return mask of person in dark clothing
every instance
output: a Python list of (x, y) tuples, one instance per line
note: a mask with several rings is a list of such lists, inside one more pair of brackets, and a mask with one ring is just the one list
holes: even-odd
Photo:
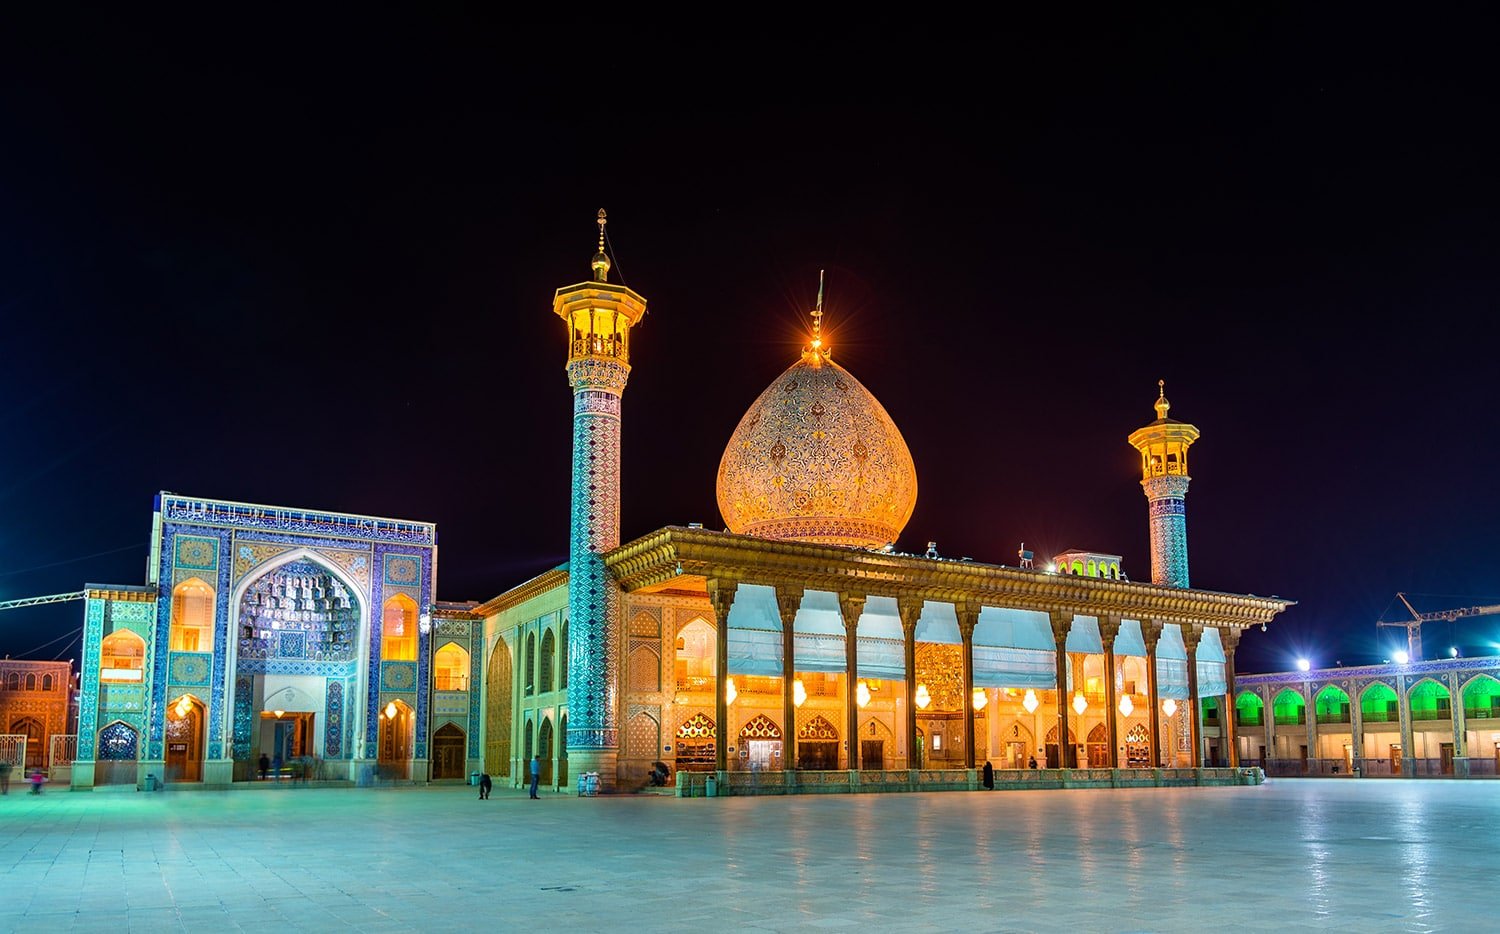
[(1034, 770), (1038, 768), (1038, 763), (1034, 755), (1029, 758), (1029, 768)]
[(259, 774), (261, 781), (266, 779), (271, 766), (271, 761), (267, 754), (263, 753), (259, 756), (258, 763)]
[(8, 794), (12, 764), (7, 761), (0, 761), (0, 795)]
[(984, 764), (982, 775), (983, 785), (986, 789), (992, 790), (994, 787), (994, 772), (993, 767), (990, 761), (986, 760)]
[(534, 756), (530, 764), (530, 798), (534, 799), (538, 799), (538, 791), (541, 765), (539, 756)]
[(489, 798), (492, 788), (492, 778), (486, 771), (480, 775), (479, 782), (479, 800), (485, 800)]

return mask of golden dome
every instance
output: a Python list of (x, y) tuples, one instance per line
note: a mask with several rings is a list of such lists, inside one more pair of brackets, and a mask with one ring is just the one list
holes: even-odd
[(752, 405), (737, 426), (722, 457), (717, 480), (717, 499), (726, 524), (732, 532), (769, 538), (874, 548), (896, 540), (913, 512), (917, 490), (915, 468), (906, 443), (885, 409), (858, 380), (823, 354), (812, 349), (771, 384)]

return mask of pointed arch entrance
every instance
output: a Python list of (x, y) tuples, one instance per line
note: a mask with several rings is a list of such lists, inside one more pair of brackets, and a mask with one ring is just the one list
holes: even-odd
[(796, 748), (799, 769), (818, 771), (837, 770), (839, 763), (839, 732), (830, 722), (820, 715), (814, 715), (798, 729)]
[(113, 721), (98, 732), (94, 785), (137, 785), (138, 773), (139, 735), (133, 727), (121, 721)]
[(675, 765), (677, 771), (714, 771), (716, 767), (715, 721), (705, 713), (701, 712), (692, 716), (679, 727), (675, 739)]
[(512, 691), (513, 667), (509, 645), (501, 638), (496, 643), (490, 659), (485, 688), (486, 706), (484, 734), (485, 771), (496, 777), (508, 777), (511, 773), (513, 717)]
[(230, 628), (235, 637), (227, 640), (225, 683), (233, 693), (233, 703), (224, 705), (222, 728), (231, 741), (224, 752), (232, 759), (234, 781), (254, 780), (259, 755), (288, 757), (286, 750), (329, 777), (357, 778), (354, 760), (375, 753), (365, 744), (369, 674), (370, 613), (361, 585), (336, 562), (310, 548), (297, 548), (275, 556), (244, 574), (232, 591)]
[(538, 732), (537, 754), (541, 760), (540, 786), (552, 787), (554, 783), (553, 777), (554, 773), (553, 763), (554, 755), (554, 729), (550, 718), (544, 718)]
[(412, 709), (401, 700), (390, 701), (381, 713), (378, 736), (378, 763), (382, 776), (391, 780), (409, 781), (413, 746), (414, 716)]
[(464, 730), (452, 723), (447, 723), (433, 733), (432, 764), (432, 776), (434, 780), (463, 778), (466, 764), (465, 753), (466, 736)]
[(202, 702), (193, 694), (184, 694), (169, 702), (165, 715), (166, 752), (165, 780), (169, 782), (202, 782), (203, 775), (205, 708)]

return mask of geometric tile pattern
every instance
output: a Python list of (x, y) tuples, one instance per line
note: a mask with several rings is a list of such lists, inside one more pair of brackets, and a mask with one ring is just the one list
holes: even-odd
[(169, 666), (169, 683), (187, 686), (199, 686), (208, 685), (212, 662), (212, 655), (208, 653), (173, 652), (170, 657)]
[(1156, 584), (1184, 588), (1189, 587), (1188, 561), (1186, 538), (1185, 499), (1189, 482), (1189, 477), (1178, 475), (1164, 475), (1150, 478), (1141, 482), (1148, 501), (1152, 556), (1152, 581)]
[(343, 683), (337, 680), (330, 679), (327, 683), (325, 705), (325, 757), (329, 759), (342, 759), (343, 711)]
[(602, 383), (575, 378), (571, 491), (569, 589), (570, 643), (568, 647), (568, 747), (575, 749), (613, 749), (618, 747), (617, 699), (620, 623), (619, 593), (602, 560), (601, 553), (619, 545), (620, 407), (625, 371), (621, 366), (616, 391), (594, 388)]

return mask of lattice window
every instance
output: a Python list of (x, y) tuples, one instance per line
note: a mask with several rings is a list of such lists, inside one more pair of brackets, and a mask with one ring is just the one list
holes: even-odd
[(442, 691), (467, 691), (469, 687), (469, 679), (470, 657), (468, 652), (454, 643), (448, 643), (434, 654), (434, 673), (435, 689)]
[(653, 692), (661, 690), (661, 669), (660, 658), (652, 648), (643, 645), (635, 648), (630, 652), (629, 675), (630, 689), (634, 691)]
[(141, 682), (143, 677), (145, 642), (140, 636), (129, 630), (121, 629), (104, 638), (101, 645), (100, 682)]
[(691, 739), (714, 738), (716, 732), (714, 720), (705, 713), (698, 713), (680, 726), (677, 732), (678, 739)]
[(559, 689), (567, 690), (568, 684), (569, 660), (569, 623), (564, 619), (561, 628), (561, 634), (559, 644)]
[(417, 656), (417, 633), (418, 611), (415, 601), (403, 594), (396, 594), (385, 602), (382, 617), (381, 657), (383, 661), (415, 661)]
[(1126, 741), (1130, 744), (1146, 744), (1149, 738), (1147, 729), (1142, 724), (1137, 724), (1130, 729), (1126, 735)]
[(781, 728), (773, 721), (765, 715), (758, 715), (745, 724), (740, 733), (741, 740), (779, 740), (783, 738)]
[(631, 636), (648, 637), (660, 637), (660, 623), (657, 617), (645, 609), (639, 611), (632, 617), (629, 632)]
[(657, 758), (660, 744), (660, 726), (657, 720), (649, 714), (642, 712), (631, 717), (627, 725), (627, 757), (638, 759), (653, 760)]
[(839, 740), (838, 730), (822, 716), (814, 716), (798, 730), (798, 738), (808, 740)]
[[(1057, 726), (1054, 724), (1049, 730), (1045, 738), (1045, 743), (1057, 743), (1058, 731)], [(1073, 730), (1070, 726), (1068, 733), (1068, 740), (1070, 744), (1076, 743), (1076, 738)]]
[(1088, 736), (1088, 742), (1093, 743), (1103, 743), (1107, 741), (1107, 731), (1103, 723), (1099, 723), (1090, 732)]
[(510, 772), (513, 688), (512, 679), (513, 673), (509, 647), (502, 639), (496, 645), (491, 658), (486, 680), (485, 749), (485, 770), (493, 776), (508, 776)]
[(171, 651), (204, 652), (213, 652), (213, 626), (215, 595), (214, 589), (201, 579), (194, 577), (181, 582), (173, 590), (170, 630), (170, 647)]

